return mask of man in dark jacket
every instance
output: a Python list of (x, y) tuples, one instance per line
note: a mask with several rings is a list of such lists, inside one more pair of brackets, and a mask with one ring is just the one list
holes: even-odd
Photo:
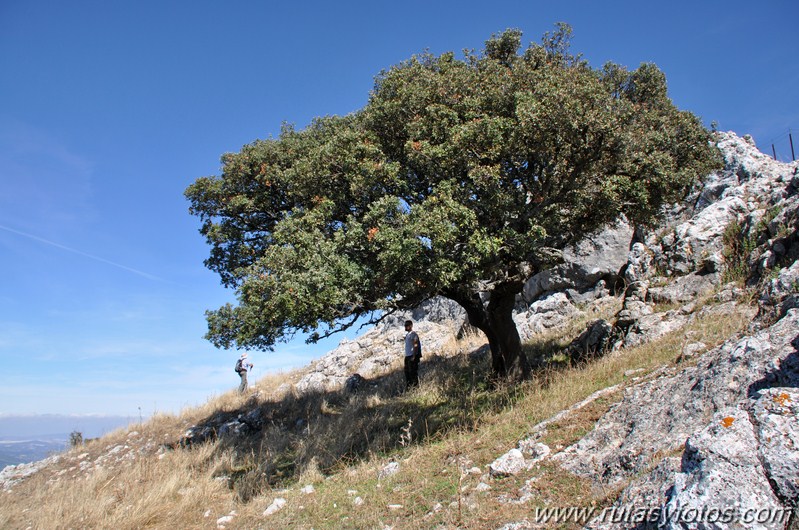
[(413, 323), (410, 319), (405, 322), (405, 329), (406, 333), (405, 340), (405, 347), (404, 370), (406, 381), (406, 390), (418, 385), (419, 383), (418, 374), (418, 370), (421, 357), (421, 346), (419, 336), (413, 329)]

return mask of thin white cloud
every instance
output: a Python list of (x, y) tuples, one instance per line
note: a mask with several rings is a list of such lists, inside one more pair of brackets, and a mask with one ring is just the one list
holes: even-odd
[(51, 224), (56, 223), (70, 223), (92, 218), (95, 212), (91, 202), (93, 191), (92, 179), (94, 164), (88, 159), (71, 151), (62, 141), (25, 123), (0, 118), (0, 172), (3, 176), (4, 185), (0, 189), (0, 205), (6, 216)]
[(0, 224), (0, 229), (53, 247), (85, 257), (126, 271), (154, 281), (164, 281), (162, 278), (134, 268), (73, 248), (26, 232), (20, 231)]

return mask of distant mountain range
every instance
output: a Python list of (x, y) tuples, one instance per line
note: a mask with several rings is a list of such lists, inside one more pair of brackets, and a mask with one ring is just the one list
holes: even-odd
[(48, 414), (44, 415), (0, 415), (0, 469), (6, 466), (37, 461), (68, 448), (70, 433), (78, 431), (86, 438), (96, 438), (135, 422), (138, 418), (118, 416), (84, 415), (61, 415)]
[(53, 454), (64, 450), (68, 444), (68, 435), (52, 435), (43, 439), (29, 440), (31, 439), (7, 440), (9, 439), (0, 440), (0, 470), (6, 466), (32, 462), (41, 460)]

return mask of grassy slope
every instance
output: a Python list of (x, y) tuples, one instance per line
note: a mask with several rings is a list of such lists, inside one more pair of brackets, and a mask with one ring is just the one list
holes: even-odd
[[(487, 389), (484, 380), (489, 368), (486, 357), (462, 353), (477, 349), (477, 341), (454, 345), (447, 355), (427, 359), (421, 387), (405, 395), (397, 392), (403, 377), (399, 369), (355, 396), (333, 393), (300, 397), (276, 393), (279, 384), (297, 380), (299, 373), (269, 377), (259, 382), (254, 394), (245, 399), (231, 392), (179, 416), (161, 416), (69, 451), (59, 462), (0, 495), (0, 528), (217, 528), (217, 518), (236, 512), (227, 528), (496, 528), (509, 521), (531, 520), (537, 506), (605, 506), (617, 492), (600, 490), (547, 462), (514, 478), (488, 479), (486, 466), (525, 437), (533, 426), (608, 386), (635, 384), (625, 373), (636, 369), (636, 379), (660, 367), (674, 363), (686, 341), (686, 333), (712, 347), (744, 328), (752, 316), (751, 308), (743, 307), (722, 317), (699, 318), (686, 328), (643, 346), (617, 352), (583, 366), (570, 367), (556, 353), (584, 328), (585, 320), (535, 340), (526, 347), (549, 366), (526, 384)], [(173, 448), (187, 428), (215, 416), (233, 415), (259, 406), (270, 421), (259, 434), (233, 444), (217, 441), (190, 448)], [(548, 427), (544, 440), (554, 451), (577, 441), (621, 395), (621, 390), (602, 397)], [(285, 508), (270, 516), (262, 514), (275, 498), (286, 499)], [(379, 479), (379, 471), (392, 460), (400, 464), (398, 473)], [(525, 492), (533, 493), (529, 501), (516, 503)], [(491, 487), (486, 492), (475, 489), (482, 481)], [(311, 494), (300, 491), (306, 484), (315, 487)]]

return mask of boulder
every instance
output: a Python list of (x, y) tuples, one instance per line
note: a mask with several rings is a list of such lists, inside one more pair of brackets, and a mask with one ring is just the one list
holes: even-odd
[(514, 315), (514, 320), (522, 340), (526, 340), (549, 329), (561, 326), (581, 312), (569, 301), (565, 293), (559, 292), (550, 295), (533, 303), (526, 312), (519, 312)]
[(602, 353), (610, 349), (614, 331), (613, 325), (609, 322), (602, 319), (591, 322), (583, 332), (567, 346), (565, 352), (572, 358), (578, 360), (585, 360)]
[[(720, 259), (724, 232), (732, 221), (744, 222), (748, 218), (747, 224), (752, 228), (756, 227), (766, 210), (795, 194), (794, 176), (799, 165), (795, 162), (788, 164), (775, 161), (770, 157), (758, 151), (754, 143), (731, 133), (717, 133), (717, 143), (724, 158), (724, 169), (708, 176), (693, 194), (693, 207), (680, 209), (664, 221), (667, 229), (651, 235), (645, 241), (658, 268), (672, 274), (684, 275), (695, 271), (718, 272), (723, 264)], [(780, 224), (788, 223), (789, 218), (782, 218), (769, 231), (775, 234)], [(784, 210), (789, 204), (781, 204)]]
[(720, 282), (721, 275), (717, 273), (709, 274), (702, 274), (694, 272), (684, 276), (679, 277), (663, 286), (649, 288), (648, 295), (651, 300), (656, 303), (669, 304), (690, 302), (706, 295), (710, 295)]
[(578, 243), (567, 248), (563, 253), (563, 263), (532, 277), (525, 285), (523, 295), (525, 301), (530, 304), (547, 293), (570, 289), (581, 292), (594, 287), (602, 279), (607, 277), (614, 279), (626, 263), (634, 230), (623, 216), (613, 224), (587, 237)]
[(490, 475), (494, 477), (513, 476), (517, 475), (528, 467), (523, 454), (520, 449), (514, 448), (498, 458), (488, 466)]

